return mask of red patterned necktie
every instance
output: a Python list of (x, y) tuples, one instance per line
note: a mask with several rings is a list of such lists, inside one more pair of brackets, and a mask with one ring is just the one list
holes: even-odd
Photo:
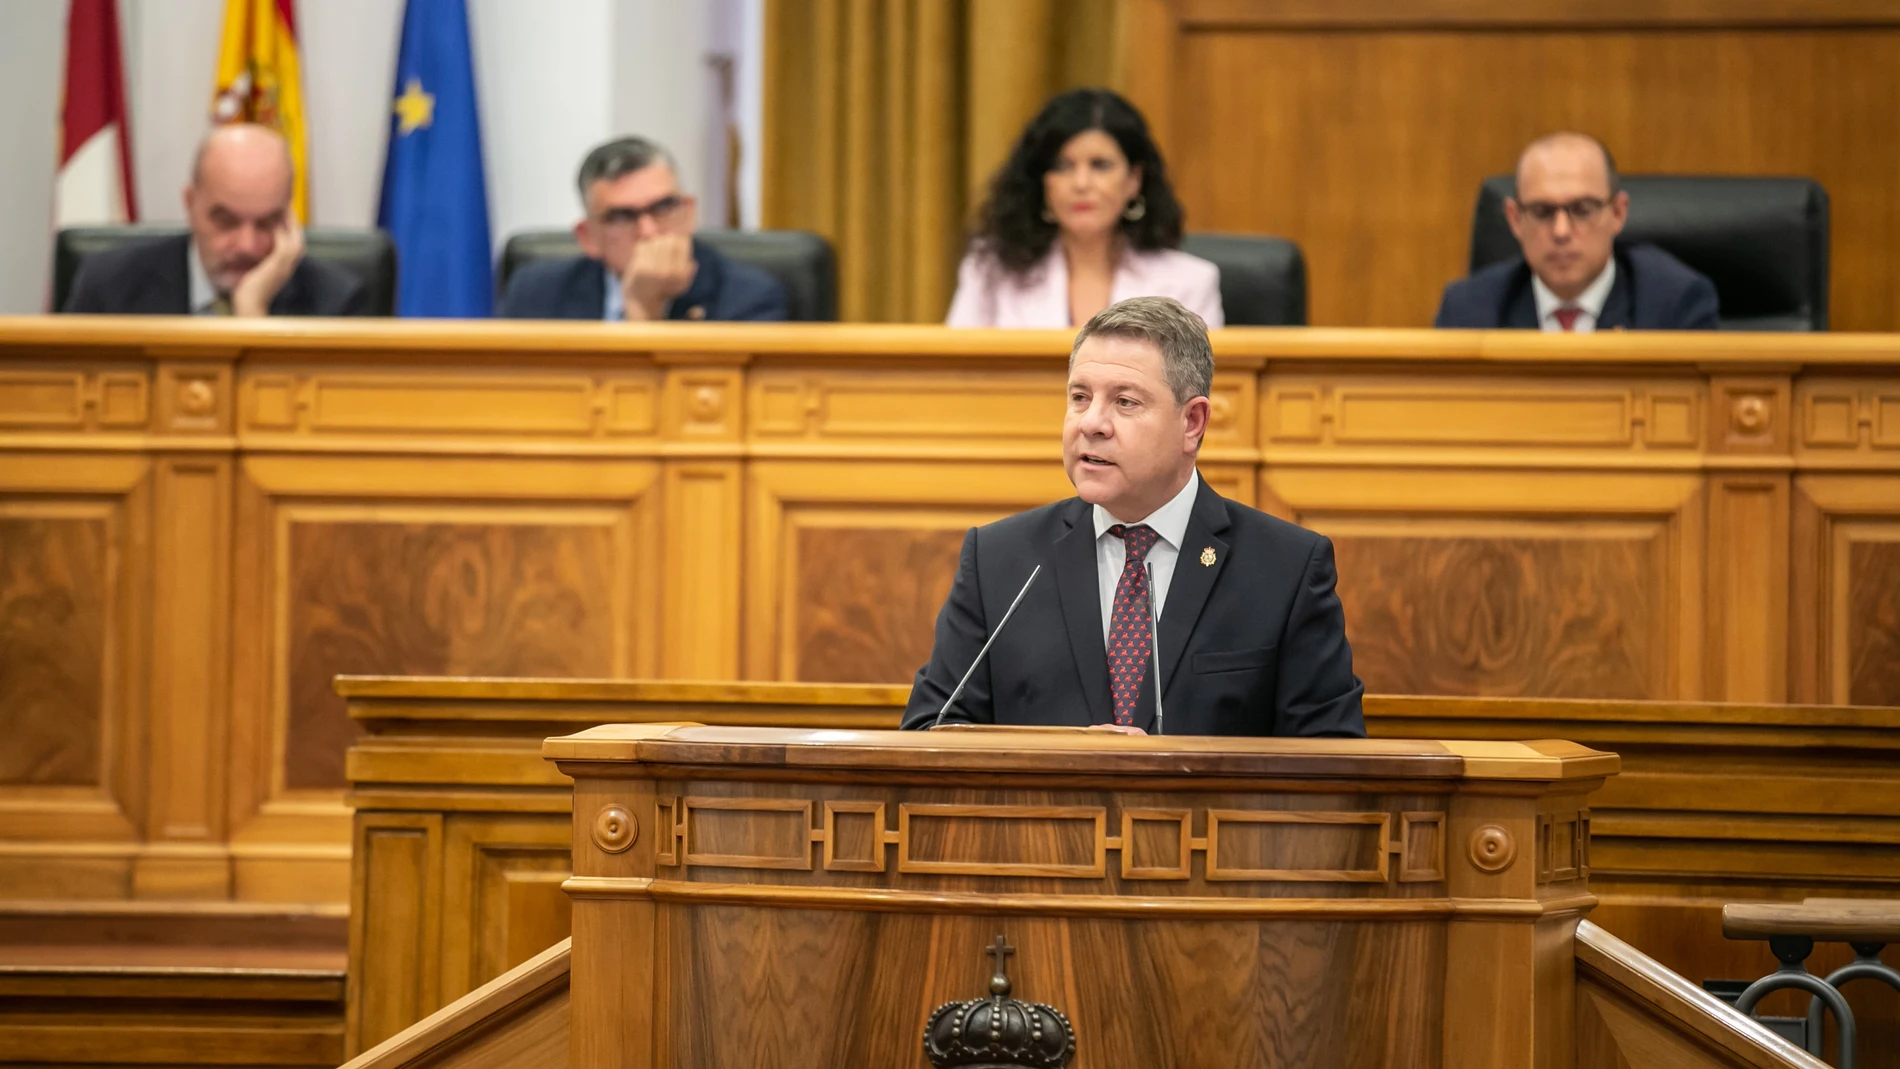
[(1107, 643), (1107, 654), (1115, 724), (1132, 726), (1144, 679), (1151, 660), (1151, 622), (1147, 576), (1142, 563), (1159, 538), (1157, 532), (1145, 525), (1129, 527), (1117, 524), (1108, 528), (1109, 533), (1124, 540), (1127, 559), (1116, 587)]
[(1573, 332), (1577, 321), (1582, 312), (1582, 308), (1567, 306), (1555, 309), (1552, 314), (1557, 320), (1563, 332)]

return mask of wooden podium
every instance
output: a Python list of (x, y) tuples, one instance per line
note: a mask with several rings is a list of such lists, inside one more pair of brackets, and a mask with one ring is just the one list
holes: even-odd
[[(1590, 907), (1587, 795), (1619, 770), (1619, 758), (1572, 744), (1125, 737), (1080, 731), (911, 733), (643, 724), (603, 726), (547, 741), (543, 752), (574, 780), (570, 1064), (587, 1069), (930, 1067), (923, 1041), (932, 1013), (945, 1004), (987, 998), (1000, 961), (1013, 999), (1046, 1005), (1071, 1029), (1077, 1069), (1182, 1069), (1297, 1066), (1542, 1067), (1576, 1063), (1576, 926)], [(1058, 1061), (981, 1061), (988, 1032), (974, 1027), (949, 1064), (1059, 1065)], [(1039, 1059), (1061, 1028), (1038, 1016)]]

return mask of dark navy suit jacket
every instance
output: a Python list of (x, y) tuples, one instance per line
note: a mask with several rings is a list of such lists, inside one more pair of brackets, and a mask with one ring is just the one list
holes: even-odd
[[(1718, 300), (1712, 282), (1658, 247), (1637, 244), (1616, 246), (1617, 275), (1595, 326), (1599, 330), (1713, 330), (1718, 328)], [(1491, 265), (1446, 287), (1433, 326), (1441, 328), (1488, 328), (1539, 329), (1530, 267), (1522, 257)]]
[[(190, 315), (189, 236), (181, 235), (126, 243), (84, 258), (62, 311), (68, 313)], [(272, 301), (267, 312), (274, 316), (353, 316), (369, 314), (368, 290), (362, 281), (346, 271), (305, 256)]]
[[(1330, 540), (1317, 534), (1221, 497), (1201, 480), (1158, 628), (1165, 734), (1363, 737), (1362, 684), (1353, 674)], [(944, 721), (1029, 725), (1085, 726), (1113, 721), (1092, 507), (1075, 497), (972, 529), (966, 535), (952, 588), (937, 620), (932, 657), (916, 675), (902, 727), (928, 728), (1037, 563), (1045, 567)], [(1135, 724), (1154, 734), (1154, 675), (1149, 671)]]
[[(692, 248), (697, 270), (689, 289), (668, 303), (667, 318), (677, 320), (739, 321), (784, 321), (788, 315), (787, 295), (779, 281), (761, 269), (727, 258), (697, 239)], [(586, 257), (576, 257), (528, 265), (513, 273), (496, 315), (504, 318), (601, 320), (604, 310), (606, 277), (602, 262)]]

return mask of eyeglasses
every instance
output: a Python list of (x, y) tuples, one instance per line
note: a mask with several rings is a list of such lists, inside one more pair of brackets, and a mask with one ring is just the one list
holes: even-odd
[(1603, 198), (1585, 197), (1562, 203), (1538, 201), (1520, 203), (1519, 210), (1539, 225), (1551, 225), (1560, 212), (1566, 215), (1574, 226), (1589, 226), (1599, 218), (1610, 203)]
[(675, 194), (664, 197), (645, 207), (640, 208), (624, 207), (609, 208), (600, 213), (598, 221), (601, 225), (610, 228), (629, 228), (637, 225), (642, 217), (650, 217), (658, 224), (664, 225), (672, 221), (684, 207), (685, 201), (683, 196)]

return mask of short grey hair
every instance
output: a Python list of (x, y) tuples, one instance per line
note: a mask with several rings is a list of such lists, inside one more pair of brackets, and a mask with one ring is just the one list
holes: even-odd
[(656, 142), (643, 138), (630, 136), (611, 141), (594, 148), (582, 162), (577, 179), (577, 185), (582, 204), (586, 206), (589, 191), (594, 182), (611, 181), (644, 169), (656, 163), (662, 163), (677, 176), (679, 169), (671, 153)]
[(1214, 364), (1205, 320), (1171, 297), (1134, 297), (1110, 305), (1090, 319), (1076, 336), (1069, 362), (1072, 369), (1076, 354), (1087, 339), (1097, 336), (1135, 339), (1153, 344), (1160, 351), (1164, 377), (1178, 405), (1210, 394)]

